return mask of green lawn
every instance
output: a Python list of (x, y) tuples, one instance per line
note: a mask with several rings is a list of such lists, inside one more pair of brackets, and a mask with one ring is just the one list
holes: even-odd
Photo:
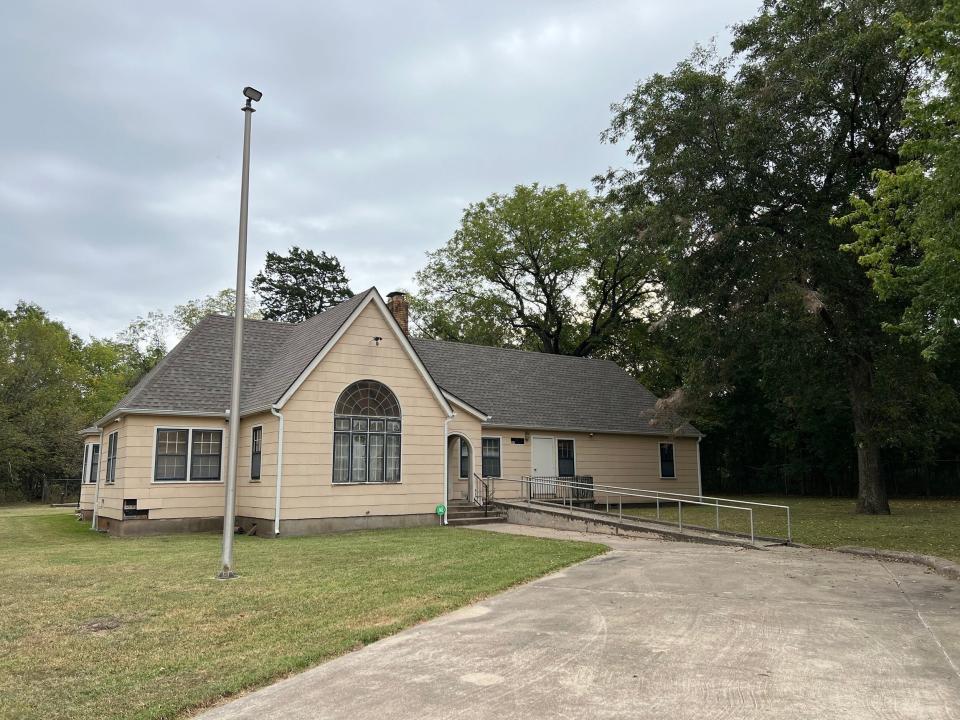
[(8, 516), (39, 515), (45, 515), (58, 514), (67, 515), (72, 517), (75, 512), (75, 507), (61, 508), (53, 508), (47, 505), (32, 503), (33, 504), (21, 503), (22, 504), (4, 505), (0, 506), (0, 519), (4, 519)]
[[(762, 502), (790, 505), (792, 514), (793, 538), (796, 542), (827, 548), (849, 545), (911, 551), (934, 555), (960, 562), (960, 500), (891, 500), (892, 515), (888, 516), (871, 516), (855, 515), (853, 499), (804, 498), (767, 496), (750, 496), (742, 499)], [(756, 509), (755, 518), (758, 533), (781, 537), (785, 536), (785, 514), (781, 511)], [(715, 511), (711, 508), (684, 506), (684, 523), (715, 527)], [(750, 527), (744, 513), (721, 509), (721, 529), (748, 533)], [(652, 507), (625, 509), (625, 513), (654, 518), (656, 513)], [(677, 511), (675, 506), (661, 508), (661, 518), (676, 523)]]
[(503, 589), (605, 551), (601, 545), (555, 541), (449, 528), (360, 532), (317, 537), (271, 540), (239, 537), (235, 554), (242, 578), (225, 583), (213, 579), (220, 555), (217, 535), (183, 535), (138, 539), (114, 539), (93, 532), (66, 511), (18, 507), (0, 511), (0, 718), (168, 718), (307, 667)]

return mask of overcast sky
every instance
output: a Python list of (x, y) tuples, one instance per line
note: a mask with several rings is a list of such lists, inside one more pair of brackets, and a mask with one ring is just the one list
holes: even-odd
[(599, 135), (609, 122), (609, 104), (624, 97), (637, 81), (657, 71), (668, 71), (699, 42), (727, 43), (729, 26), (754, 14), (758, 0), (510, 1), (456, 2), (92, 2), (4, 2), (0, 8), (0, 67), (4, 67), (0, 127), (0, 306), (11, 307), (21, 298), (38, 303), (81, 335), (112, 335), (139, 314), (214, 292), (234, 282), (244, 84), (265, 93), (254, 114), (248, 276), (260, 270), (266, 250), (282, 251), (294, 244), (334, 253), (344, 263), (354, 291), (374, 284), (383, 292), (411, 285), (426, 251), (440, 246), (453, 234), (465, 204), (531, 181), (589, 188), (592, 175), (624, 162), (622, 147), (601, 145)]

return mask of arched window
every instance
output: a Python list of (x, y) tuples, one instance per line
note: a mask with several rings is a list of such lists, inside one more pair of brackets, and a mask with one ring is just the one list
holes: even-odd
[(338, 398), (334, 411), (333, 483), (369, 483), (400, 482), (401, 415), (400, 407), (395, 395), (385, 384), (372, 380), (361, 380), (347, 387)]

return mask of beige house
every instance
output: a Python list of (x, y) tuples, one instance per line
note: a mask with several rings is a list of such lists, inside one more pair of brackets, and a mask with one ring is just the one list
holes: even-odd
[[(263, 537), (373, 527), (400, 527), (441, 523), (436, 506), (474, 497), (482, 484), (501, 499), (525, 497), (532, 485), (523, 478), (592, 477), (597, 484), (695, 494), (700, 492), (698, 433), (691, 425), (661, 430), (652, 421), (655, 397), (615, 364), (606, 361), (408, 338), (406, 298), (392, 292), (387, 302), (372, 288), (300, 324), (245, 320), (237, 500), (238, 525)], [(96, 528), (120, 535), (187, 530), (216, 530), (222, 525), (233, 318), (212, 315), (200, 322), (97, 426), (85, 430), (81, 512)]]

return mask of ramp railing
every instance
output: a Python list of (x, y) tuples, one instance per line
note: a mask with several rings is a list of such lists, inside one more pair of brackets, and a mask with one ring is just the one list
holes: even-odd
[[(662, 497), (660, 492), (600, 485), (591, 482), (589, 486), (577, 482), (574, 478), (523, 476), (519, 479), (497, 478), (490, 481), (499, 484), (506, 482), (521, 484), (521, 495), (518, 499), (529, 504), (569, 507), (570, 513), (583, 512), (617, 517), (619, 522), (623, 522), (623, 511), (624, 499), (629, 504), (657, 504), (657, 521), (665, 523), (660, 516), (661, 503), (677, 504), (677, 528), (682, 533), (684, 528), (683, 511), (685, 506), (714, 508), (717, 514), (717, 522), (719, 530), (719, 511), (722, 509), (745, 513), (749, 522), (751, 543), (756, 541), (754, 509), (736, 501), (716, 498), (693, 499), (699, 496), (683, 496), (676, 494), (671, 497)], [(579, 507), (581, 499), (588, 489), (594, 494), (605, 494), (606, 511), (597, 507), (589, 508)], [(617, 499), (617, 510), (614, 514), (610, 509), (610, 499), (614, 495)]]
[[(787, 542), (792, 542), (792, 518), (790, 506), (786, 505), (695, 494), (688, 494), (670, 491), (647, 490), (637, 491), (631, 488), (594, 483), (592, 477), (587, 476), (590, 484), (582, 486), (584, 490), (588, 490), (592, 499), (595, 494), (606, 496), (606, 503), (609, 511), (609, 496), (629, 492), (642, 492), (656, 497), (657, 519), (661, 519), (661, 501), (668, 503), (674, 503), (679, 498), (700, 500), (716, 508), (716, 529), (720, 530), (720, 522), (719, 509), (729, 505), (743, 506), (757, 508), (768, 508), (783, 512), (785, 516), (786, 538)], [(531, 478), (542, 485), (546, 478)], [(575, 498), (586, 497), (585, 493), (581, 495), (575, 488)], [(573, 480), (580, 484), (580, 475)], [(553, 499), (559, 500), (561, 496), (557, 496)]]
[[(706, 501), (713, 501), (714, 503), (729, 502), (733, 502), (739, 505), (760, 508), (769, 508), (785, 511), (786, 536), (787, 543), (792, 543), (792, 523), (791, 510), (790, 506), (786, 505), (743, 500), (739, 499), (734, 500), (727, 498), (723, 498), (711, 496), (686, 494), (667, 491), (651, 491), (660, 497), (669, 500), (676, 498), (696, 498)], [(719, 529), (719, 510), (717, 516), (717, 529)], [(612, 489), (616, 489), (615, 486), (602, 486)]]

